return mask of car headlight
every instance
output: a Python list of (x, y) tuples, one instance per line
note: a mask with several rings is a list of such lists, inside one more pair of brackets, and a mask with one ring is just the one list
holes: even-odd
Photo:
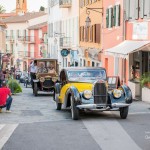
[(117, 89), (114, 89), (113, 92), (114, 97), (116, 98), (120, 98), (122, 94), (122, 91)]
[(58, 77), (52, 77), (52, 81), (55, 82), (58, 80)]
[(92, 96), (92, 91), (88, 90), (85, 90), (83, 93), (83, 98), (88, 99), (90, 99)]

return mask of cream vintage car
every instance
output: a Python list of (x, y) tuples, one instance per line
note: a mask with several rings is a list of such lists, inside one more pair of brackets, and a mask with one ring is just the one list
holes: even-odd
[[(58, 79), (58, 67), (57, 60), (55, 59), (36, 59), (33, 61), (37, 62), (38, 70), (37, 74), (36, 75), (36, 79), (33, 80), (33, 87), (32, 85), (33, 90), (33, 94), (36, 96), (37, 96), (39, 91), (48, 92), (53, 92), (54, 90), (54, 86)], [(41, 63), (43, 67), (44, 68), (42, 72), (40, 71), (40, 67)]]

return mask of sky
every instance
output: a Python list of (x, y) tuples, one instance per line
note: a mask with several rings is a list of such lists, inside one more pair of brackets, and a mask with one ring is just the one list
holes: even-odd
[[(28, 10), (29, 11), (39, 11), (40, 6), (48, 7), (47, 6), (47, 0), (27, 0)], [(0, 5), (2, 5), (6, 10), (6, 12), (10, 12), (16, 8), (16, 0), (0, 0)]]

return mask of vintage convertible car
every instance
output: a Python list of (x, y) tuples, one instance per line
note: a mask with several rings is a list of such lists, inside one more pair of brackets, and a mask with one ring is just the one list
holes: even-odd
[(62, 106), (64, 108), (71, 108), (71, 111), (72, 119), (76, 120), (79, 119), (79, 112), (80, 110), (103, 111), (120, 111), (120, 117), (123, 119), (127, 118), (129, 106), (132, 102), (132, 95), (131, 91), (128, 86), (125, 85), (119, 86), (119, 82), (118, 77), (112, 77), (108, 78), (106, 74), (106, 70), (103, 68), (64, 68), (60, 73), (60, 83), (56, 83), (55, 86), (54, 99), (56, 103), (57, 109), (57, 110), (61, 110)]
[(42, 64), (44, 69), (43, 70), (45, 71), (40, 72), (38, 71), (36, 75), (36, 79), (33, 80), (33, 87), (32, 85), (33, 90), (33, 94), (36, 96), (37, 96), (39, 91), (48, 92), (53, 92), (54, 90), (54, 86), (55, 84), (58, 80), (58, 69), (57, 60), (55, 59), (36, 59), (33, 61), (37, 62), (38, 70), (40, 69), (40, 65)]

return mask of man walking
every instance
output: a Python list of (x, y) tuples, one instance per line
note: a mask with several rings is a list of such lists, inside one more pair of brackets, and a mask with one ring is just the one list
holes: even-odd
[(6, 106), (6, 112), (11, 112), (10, 109), (12, 103), (12, 99), (11, 94), (12, 96), (10, 89), (6, 86), (6, 82), (4, 80), (2, 83), (2, 88), (0, 88), (0, 114), (2, 112), (2, 108), (5, 108)]
[(33, 61), (30, 66), (30, 71), (31, 81), (32, 89), (33, 87), (33, 79), (36, 79), (37, 67), (37, 62)]

